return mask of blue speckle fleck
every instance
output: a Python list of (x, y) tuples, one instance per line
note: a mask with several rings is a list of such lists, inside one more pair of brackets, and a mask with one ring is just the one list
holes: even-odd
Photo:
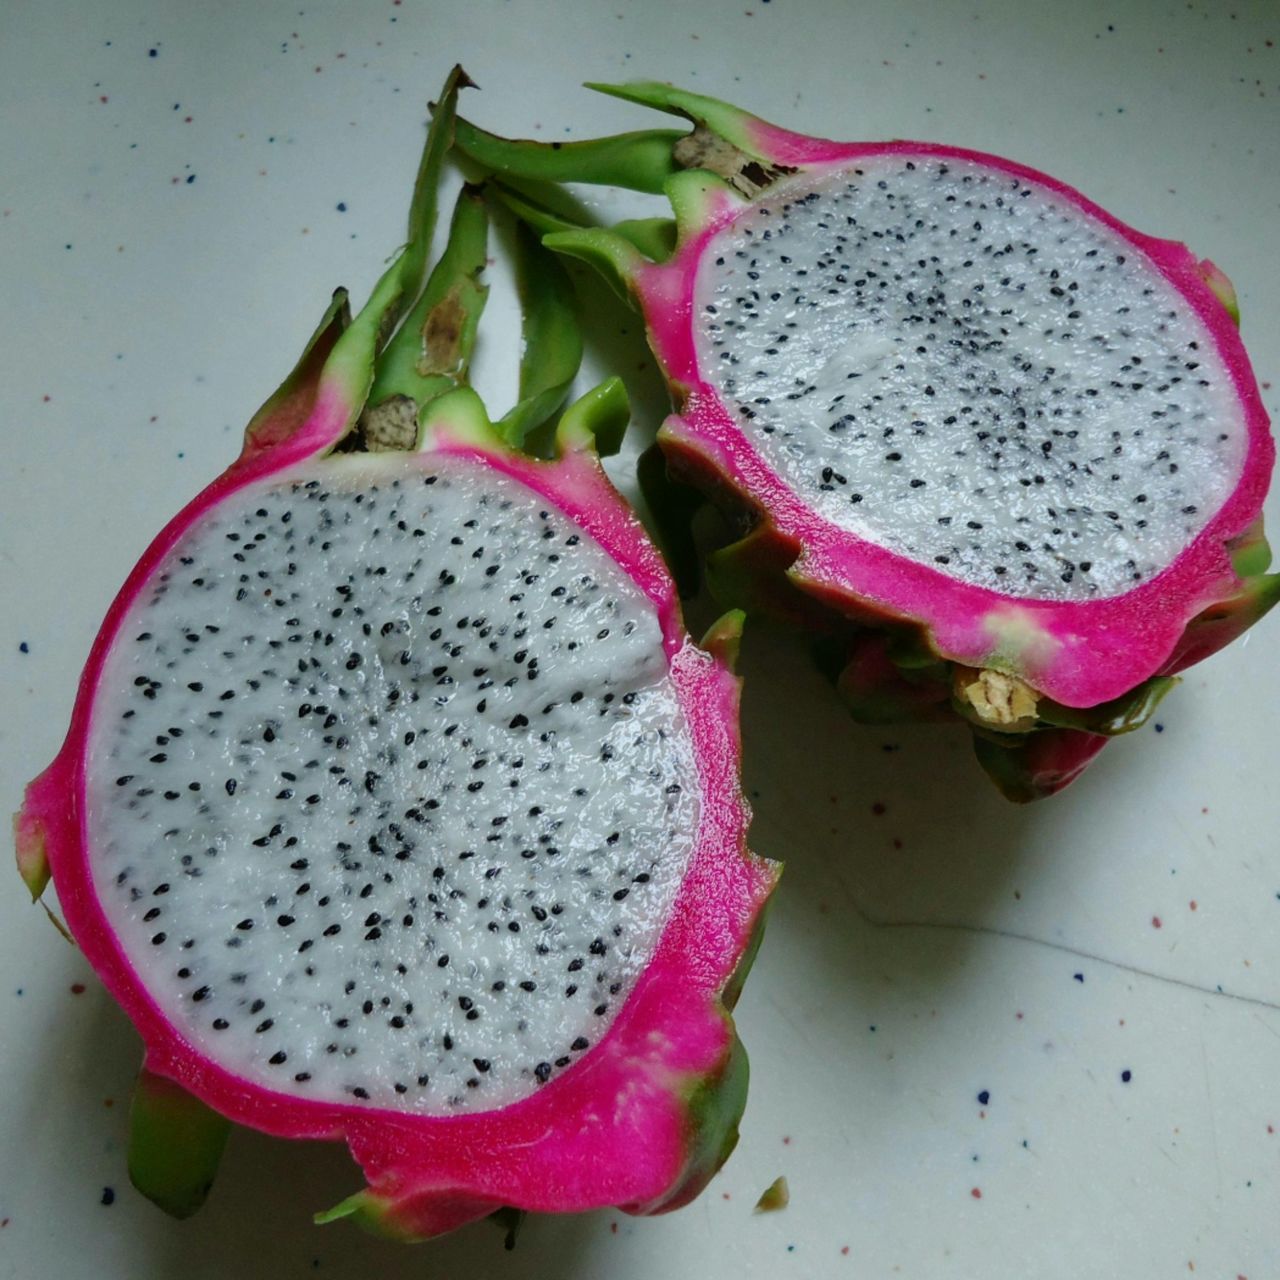
[(1126, 1069), (1121, 1072), (1121, 1079), (1123, 1083), (1129, 1083), (1132, 1078), (1132, 1072), (1128, 1069)]
[(1081, 972), (1077, 972), (1073, 974), (1074, 980), (1078, 982), (1083, 984), (1085, 980), (1085, 975)]
[(189, 185), (194, 183), (196, 179), (196, 174), (190, 174), (186, 179), (186, 183)]
[(977, 1100), (981, 1105), (986, 1106), (990, 1100), (990, 1091), (985, 1089), (977, 1093)]
[(1157, 722), (1154, 725), (1155, 732), (1159, 734), (1164, 732), (1164, 724)]
[(29, 643), (24, 640), (19, 643), (19, 651), (24, 654), (28, 654), (30, 651)]
[(100, 1198), (100, 1203), (105, 1206), (110, 1206), (114, 1203), (116, 1196), (114, 1189), (109, 1186), (104, 1186)]
[(154, 58), (158, 57), (158, 49), (154, 47), (149, 49), (148, 54), (149, 57)]
[(336, 204), (337, 211), (345, 213), (347, 210), (347, 205), (345, 201), (341, 201)]

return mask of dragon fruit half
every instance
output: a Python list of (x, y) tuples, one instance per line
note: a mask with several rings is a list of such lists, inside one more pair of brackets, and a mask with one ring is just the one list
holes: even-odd
[(562, 397), (581, 351), (550, 286), (536, 290), (520, 407), (494, 425), (463, 380), (483, 294), (486, 216), (475, 192), (463, 189), (446, 253), (423, 287), (439, 165), (451, 138), (456, 72), (431, 129), (411, 212), (409, 241), (353, 321), (340, 293), (291, 377), (250, 424), (240, 458), (165, 527), (121, 589), (91, 650), (64, 749), (28, 790), (17, 824), (20, 869), (38, 897), (51, 872), (70, 931), (145, 1040), (145, 1062), (134, 1105), (130, 1171), (139, 1188), (179, 1215), (203, 1200), (231, 1120), (283, 1137), (346, 1140), (369, 1185), (331, 1212), (401, 1238), (425, 1238), (502, 1209), (566, 1211), (614, 1204), (641, 1214), (673, 1207), (695, 1195), (733, 1147), (747, 1067), (729, 1015), (777, 869), (746, 851), (747, 808), (739, 791), (734, 617), (715, 627), (704, 650), (688, 640), (663, 562), (601, 470), (594, 439), (618, 426), (620, 384), (608, 384), (564, 413), (553, 460), (533, 459), (513, 444)]
[[(672, 506), (687, 532), (689, 508), (670, 481), (693, 485), (729, 514), (731, 534), (707, 562), (713, 589), (751, 607), (766, 604), (824, 628), (823, 652), (852, 710), (866, 720), (963, 717), (974, 729), (979, 758), (1010, 797), (1027, 800), (1065, 786), (1112, 735), (1138, 727), (1184, 667), (1212, 653), (1260, 617), (1280, 594), (1258, 518), (1275, 454), (1265, 412), (1238, 333), (1235, 297), (1224, 273), (1180, 244), (1137, 233), (1061, 182), (1002, 158), (924, 142), (838, 144), (793, 134), (723, 103), (658, 83), (590, 87), (689, 118), (693, 132), (662, 130), (553, 146), (505, 140), (459, 121), (458, 143), (484, 167), (516, 183), (509, 200), (558, 250), (590, 260), (639, 305), (678, 408), (658, 433), (665, 464), (648, 465), (651, 506)], [(612, 183), (669, 196), (676, 219), (584, 227), (527, 179)]]

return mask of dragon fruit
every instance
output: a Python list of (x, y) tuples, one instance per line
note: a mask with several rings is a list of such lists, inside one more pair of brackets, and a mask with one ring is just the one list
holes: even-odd
[[(458, 145), (513, 186), (508, 200), (557, 250), (589, 260), (639, 306), (677, 407), (657, 435), (663, 461), (645, 460), (651, 507), (671, 508), (666, 545), (688, 555), (689, 505), (672, 483), (707, 494), (728, 517), (728, 534), (706, 563), (713, 590), (748, 607), (766, 607), (821, 629), (821, 655), (857, 717), (963, 719), (973, 727), (979, 759), (1009, 796), (1022, 801), (1053, 792), (1074, 778), (1110, 737), (1141, 725), (1182, 668), (1227, 644), (1280, 596), (1259, 518), (1275, 452), (1257, 387), (1237, 331), (1236, 298), (1224, 273), (1180, 244), (1136, 232), (1063, 183), (1003, 158), (924, 142), (837, 144), (791, 133), (715, 100), (654, 83), (590, 87), (691, 119), (693, 132), (662, 130), (552, 146), (499, 138), (459, 121)], [(670, 197), (675, 219), (579, 226), (547, 182), (610, 182)]]
[(287, 1138), (345, 1140), (368, 1184), (329, 1213), (405, 1239), (430, 1237), (487, 1214), (616, 1206), (641, 1214), (672, 1208), (694, 1196), (731, 1150), (746, 1091), (746, 1062), (730, 1016), (777, 869), (746, 851), (747, 808), (739, 789), (734, 615), (697, 646), (685, 634), (674, 589), (656, 551), (603, 472), (596, 450), (627, 409), (616, 380), (579, 401), (559, 420), (553, 459), (535, 459), (514, 445), (563, 398), (582, 348), (561, 307), (568, 287), (557, 261), (534, 263), (520, 406), (494, 425), (464, 378), (484, 292), (485, 213), (475, 191), (463, 189), (445, 254), (423, 287), (438, 171), (452, 132), (456, 71), (429, 133), (404, 248), (353, 321), (340, 292), (294, 372), (249, 425), (239, 458), (165, 527), (122, 587), (93, 646), (62, 752), (30, 786), (16, 823), (20, 869), (36, 897), (51, 875), (69, 931), (142, 1035), (146, 1055), (132, 1114), (130, 1172), (137, 1187), (179, 1216), (204, 1200), (231, 1121)]

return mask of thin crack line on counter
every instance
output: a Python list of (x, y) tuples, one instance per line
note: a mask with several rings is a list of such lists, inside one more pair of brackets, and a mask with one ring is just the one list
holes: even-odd
[(875, 929), (936, 930), (991, 936), (1009, 941), (1026, 943), (1095, 963), (1102, 966), (1211, 997), (1224, 999), (1280, 1013), (1280, 1003), (1229, 991), (1219, 986), (1212, 987), (1156, 972), (1100, 955), (1072, 945), (1000, 928), (953, 921), (902, 921), (877, 919), (868, 913), (850, 893), (848, 899), (856, 914), (868, 925)]

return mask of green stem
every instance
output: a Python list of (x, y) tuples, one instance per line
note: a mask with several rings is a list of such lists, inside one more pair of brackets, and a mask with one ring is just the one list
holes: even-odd
[(718, 135), (736, 147), (759, 160), (770, 160), (768, 156), (761, 153), (753, 132), (767, 122), (735, 106), (708, 96), (685, 91), (671, 85), (653, 81), (640, 81), (620, 85), (588, 82), (585, 87), (604, 94), (680, 116)]
[(448, 75), (438, 102), (433, 109), (427, 139), (416, 176), (408, 217), (406, 247), (396, 266), (400, 287), (398, 298), (384, 320), (383, 335), (389, 334), (417, 297), (426, 277), (428, 257), (436, 223), (440, 172), (445, 156), (453, 144), (458, 89), (473, 85), (460, 65), (455, 65)]
[(564, 403), (582, 361), (583, 345), (576, 298), (570, 278), (554, 254), (544, 249), (536, 233), (521, 221), (516, 226), (516, 268), (518, 296), (521, 309), (523, 345), (520, 364), (518, 402), (496, 425), (504, 441), (519, 448), (531, 432), (549, 420)]
[(368, 301), (335, 343), (322, 371), (321, 382), (339, 391), (345, 400), (357, 408), (365, 403), (377, 354), (420, 294), (436, 221), (438, 183), (441, 165), (451, 144), (458, 88), (471, 83), (459, 66), (455, 66), (448, 77), (431, 121), (415, 181), (408, 222), (407, 242), (375, 285)]
[(413, 309), (378, 359), (368, 404), (374, 410), (393, 397), (405, 397), (419, 409), (431, 399), (466, 382), (478, 324), (489, 289), (478, 280), (487, 260), (488, 217), (480, 189), (469, 185), (461, 190), (452, 217), (448, 242)]
[(131, 1106), (128, 1157), (129, 1176), (134, 1187), (172, 1217), (186, 1218), (203, 1205), (214, 1179), (231, 1127), (230, 1122), (172, 1081), (143, 1067), (139, 1074)]
[(580, 182), (623, 187), (651, 194), (662, 194), (666, 179), (677, 169), (673, 154), (675, 144), (685, 135), (679, 130), (648, 130), (582, 141), (548, 143), (504, 138), (481, 129), (462, 118), (457, 120), (454, 132), (455, 144), (463, 154), (493, 174), (557, 182)]

